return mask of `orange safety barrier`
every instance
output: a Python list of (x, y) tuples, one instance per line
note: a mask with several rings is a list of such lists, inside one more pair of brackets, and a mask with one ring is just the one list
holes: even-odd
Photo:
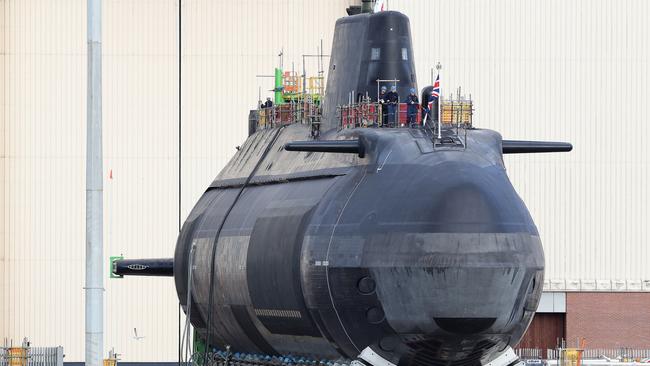
[(9, 348), (7, 354), (8, 352), (8, 366), (23, 366), (27, 365), (28, 357), (27, 350), (29, 349), (22, 347), (15, 347), (13, 348)]

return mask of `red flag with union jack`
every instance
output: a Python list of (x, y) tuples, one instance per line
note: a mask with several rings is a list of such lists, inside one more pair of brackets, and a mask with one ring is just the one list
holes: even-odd
[[(434, 83), (433, 86), (432, 90), (430, 94), (427, 107), (428, 107), (428, 111), (425, 117), (425, 118), (429, 117), (430, 119), (431, 110), (433, 107), (433, 102), (434, 100), (438, 100), (440, 96), (440, 87), (439, 74), (438, 74)], [(426, 122), (426, 118), (424, 122), (425, 124)]]
[(429, 97), (428, 105), (429, 109), (433, 108), (432, 103), (434, 100), (438, 100), (440, 96), (440, 87), (439, 74), (438, 74), (435, 81), (433, 85), (433, 88)]

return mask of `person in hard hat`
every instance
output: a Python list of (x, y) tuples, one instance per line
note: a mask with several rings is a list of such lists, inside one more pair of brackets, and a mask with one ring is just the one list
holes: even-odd
[(387, 90), (386, 86), (382, 86), (378, 97), (378, 101), (381, 107), (382, 119), (382, 127), (386, 126), (388, 123), (388, 112), (386, 94), (387, 96)]
[(391, 88), (390, 92), (386, 93), (386, 97), (385, 98), (387, 102), (388, 116), (387, 115), (388, 121), (388, 126), (395, 126), (397, 123), (397, 116), (396, 111), (398, 106), (399, 100), (399, 96), (397, 92), (397, 88), (394, 84)]
[(419, 103), (419, 99), (415, 88), (411, 88), (410, 93), (406, 100), (407, 108), (407, 124), (412, 127), (416, 123), (417, 107)]
[(269, 108), (273, 107), (273, 103), (270, 97), (267, 97), (266, 102), (262, 104), (262, 108)]

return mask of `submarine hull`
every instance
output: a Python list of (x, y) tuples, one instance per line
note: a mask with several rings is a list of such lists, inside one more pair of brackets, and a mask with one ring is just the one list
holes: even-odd
[(395, 85), (402, 98), (417, 86), (408, 17), (396, 12), (348, 16), (336, 22), (319, 142), (297, 143), (284, 150), (286, 144), (311, 138), (311, 126), (297, 124), (253, 132), (199, 200), (184, 225), (177, 242), (173, 268), (178, 296), (196, 331), (213, 346), (243, 352), (353, 358), (368, 350), (394, 365), (475, 365), (488, 363), (522, 338), (538, 305), (542, 287), (544, 258), (538, 233), (528, 211), (508, 180), (502, 160), (503, 144), (498, 132), (468, 128), (464, 142), (439, 149), (425, 129), (413, 128), (389, 129), (361, 128), (340, 130), (339, 106), (365, 96), (376, 102), (378, 87)]
[(507, 179), (500, 155), (500, 135), (490, 130), (470, 130), (466, 149), (455, 151), (432, 151), (425, 142), (428, 137), (421, 130), (399, 129), (362, 129), (328, 133), (327, 139), (348, 139), (360, 135), (373, 142), (365, 159), (352, 155), (284, 151), (281, 146), (308, 134), (307, 126), (295, 125), (283, 128), (259, 131), (252, 135), (200, 199), (184, 226), (176, 248), (174, 275), (182, 305), (188, 310), (188, 263), (193, 245), (193, 269), (189, 287), (192, 324), (215, 346), (253, 353), (317, 355), (321, 357), (356, 356), (367, 347), (392, 363), (401, 365), (478, 364), (521, 340), (538, 304), (543, 280), (544, 260), (540, 238), (527, 210)]

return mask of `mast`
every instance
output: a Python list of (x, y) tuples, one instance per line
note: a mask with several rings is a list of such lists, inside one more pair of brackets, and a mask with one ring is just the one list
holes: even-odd
[[(438, 139), (441, 139), (441, 120), (442, 116), (441, 114), (442, 94), (442, 90), (440, 86), (439, 87), (439, 91), (438, 96), (437, 107), (438, 121), (437, 125), (438, 131)], [(438, 79), (439, 81), (440, 71), (442, 67), (439, 61), (436, 66), (436, 68), (438, 72)]]

